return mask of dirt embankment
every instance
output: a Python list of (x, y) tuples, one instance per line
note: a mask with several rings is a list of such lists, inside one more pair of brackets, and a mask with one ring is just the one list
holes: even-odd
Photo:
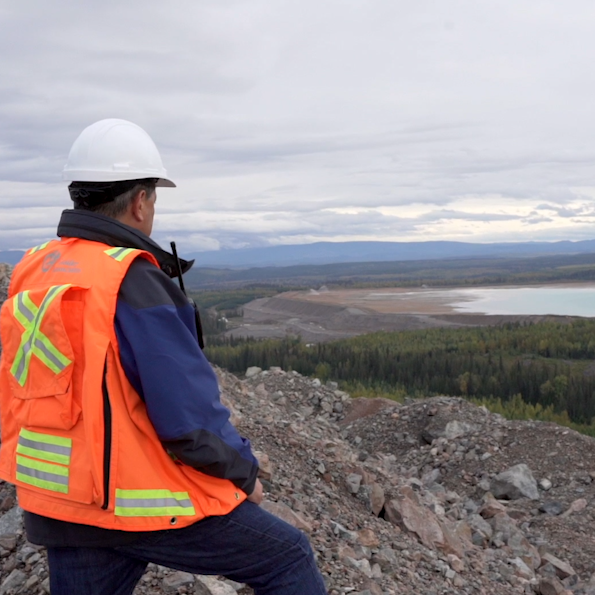
[(412, 291), (407, 289), (385, 290), (348, 290), (320, 292), (288, 292), (275, 297), (258, 299), (245, 305), (242, 324), (226, 333), (235, 337), (279, 338), (289, 335), (300, 335), (306, 342), (321, 342), (379, 331), (420, 330), (439, 327), (491, 326), (514, 322), (538, 322), (548, 320), (572, 320), (569, 316), (535, 316), (487, 315), (474, 313), (466, 314), (458, 313), (452, 305), (452, 299), (435, 292)]

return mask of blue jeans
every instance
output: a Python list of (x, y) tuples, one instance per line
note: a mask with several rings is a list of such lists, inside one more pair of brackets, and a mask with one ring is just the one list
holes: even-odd
[(257, 595), (326, 595), (327, 591), (316, 565), (310, 544), (303, 533), (247, 500), (226, 516), (209, 517), (185, 528), (148, 533), (133, 544), (112, 548), (48, 547), (51, 595), (130, 595), (150, 562), (195, 574), (220, 575), (252, 587)]

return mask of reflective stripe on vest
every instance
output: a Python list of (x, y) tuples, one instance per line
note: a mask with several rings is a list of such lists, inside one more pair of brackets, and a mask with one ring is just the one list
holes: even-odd
[(195, 510), (187, 492), (172, 492), (168, 490), (161, 489), (155, 490), (128, 490), (116, 489), (116, 497), (115, 516), (143, 517), (166, 516), (188, 516), (195, 515)]
[(14, 316), (25, 329), (10, 372), (16, 379), (20, 386), (24, 386), (27, 379), (32, 355), (36, 355), (50, 370), (57, 374), (71, 364), (71, 360), (62, 354), (40, 330), (43, 318), (49, 306), (56, 297), (71, 286), (72, 285), (52, 286), (47, 292), (38, 308), (29, 297), (29, 290), (16, 295), (13, 304)]
[(42, 250), (46, 248), (53, 240), (50, 240), (37, 246), (31, 248), (27, 253), (27, 255), (30, 255), (34, 253)]
[(122, 262), (129, 254), (133, 252), (137, 252), (138, 250), (130, 248), (115, 247), (104, 251), (105, 253), (113, 258), (119, 262)]
[(68, 467), (64, 467), (57, 464), (45, 463), (16, 454), (17, 465), (16, 478), (20, 481), (34, 486), (56, 492), (64, 493), (68, 493), (69, 471)]
[(19, 435), (16, 452), (20, 454), (51, 462), (60, 463), (64, 465), (69, 465), (71, 456), (72, 446), (72, 440), (70, 439), (31, 431), (21, 428)]

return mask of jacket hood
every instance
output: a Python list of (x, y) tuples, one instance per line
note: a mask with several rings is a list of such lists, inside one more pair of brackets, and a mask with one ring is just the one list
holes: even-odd
[[(162, 270), (171, 278), (177, 277), (176, 259), (172, 254), (164, 250), (155, 242), (141, 232), (114, 219), (91, 211), (70, 209), (63, 211), (56, 234), (60, 237), (67, 237), (99, 242), (115, 247), (121, 247), (145, 250), (153, 255), (157, 260)], [(187, 261), (179, 258), (182, 273), (186, 273), (194, 264), (194, 260)]]

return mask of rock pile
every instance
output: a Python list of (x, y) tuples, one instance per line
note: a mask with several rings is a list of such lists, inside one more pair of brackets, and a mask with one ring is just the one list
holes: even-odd
[[(589, 456), (594, 440), (553, 424), (509, 421), (458, 398), (436, 397), (400, 405), (389, 401), (350, 399), (332, 383), (322, 386), (319, 382), (273, 368), (266, 372), (250, 370), (244, 383), (224, 374), (221, 381), (243, 415), (239, 425), (274, 462), (276, 476), (299, 477), (298, 485), (303, 488), (303, 476), (319, 489), (306, 500), (293, 485), (271, 485), (269, 498), (282, 501), (313, 523), (312, 541), (320, 556), (321, 569), (329, 576), (329, 588), (340, 594), (349, 590), (392, 593), (519, 593), (595, 592), (589, 582), (595, 568), (589, 529), (594, 519), (589, 505), (593, 497), (590, 470), (595, 469), (595, 457)], [(374, 533), (373, 546), (363, 546), (353, 533), (364, 530)], [(279, 418), (273, 413), (277, 408), (285, 411), (287, 431), (278, 434)], [(336, 522), (348, 531), (336, 530)], [(272, 455), (286, 448), (281, 457)], [(384, 555), (393, 562), (379, 561)]]
[[(508, 421), (457, 398), (437, 397), (401, 405), (388, 401), (352, 400), (335, 386), (275, 368), (265, 371), (251, 369), (244, 381), (218, 369), (222, 391), (241, 433), (250, 437), (260, 456), (267, 498), (265, 508), (308, 533), (331, 593), (378, 594), (405, 593), (443, 594), (456, 593), (558, 593), (595, 594), (595, 584), (589, 582), (595, 570), (590, 528), (593, 524), (591, 469), (595, 470), (591, 439), (551, 424)], [(24, 541), (20, 515), (11, 485), (0, 486), (0, 595), (48, 593), (47, 564), (43, 550)], [(136, 594), (196, 593), (202, 595), (249, 593), (249, 588), (222, 579), (199, 577), (151, 565), (137, 588)], [(509, 499), (497, 501), (492, 492)]]
[[(595, 526), (595, 441), (567, 429), (546, 423), (509, 421), (456, 397), (435, 397), (400, 404), (384, 400), (351, 399), (333, 383), (325, 383), (276, 368), (265, 371), (251, 367), (243, 380), (217, 369), (224, 398), (241, 433), (250, 438), (261, 462), (261, 477), (267, 493), (263, 507), (308, 533), (330, 593), (360, 595), (403, 594), (429, 595), (480, 594), (500, 595), (516, 593), (595, 595), (595, 542), (591, 535)], [(47, 562), (44, 550), (26, 542), (13, 487), (0, 481), (0, 595), (49, 594)], [(218, 577), (202, 577), (150, 564), (136, 590), (136, 595), (161, 595), (183, 593), (201, 595), (249, 595), (250, 588)]]
[(6, 300), (12, 267), (9, 265), (4, 263), (0, 263), (0, 305)]

